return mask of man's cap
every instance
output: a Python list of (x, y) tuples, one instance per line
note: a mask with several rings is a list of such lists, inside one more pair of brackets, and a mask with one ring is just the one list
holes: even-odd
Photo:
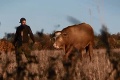
[(25, 20), (26, 22), (26, 19), (25, 18), (21, 18), (19, 23), (20, 23)]

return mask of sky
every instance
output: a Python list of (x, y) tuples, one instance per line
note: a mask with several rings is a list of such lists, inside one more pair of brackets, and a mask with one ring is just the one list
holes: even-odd
[(61, 30), (66, 27), (74, 24), (76, 24), (70, 21), (69, 22), (69, 17), (71, 17), (81, 22), (84, 22), (90, 24), (93, 28), (95, 33), (100, 33), (101, 25), (104, 24), (108, 27), (109, 32), (113, 34), (116, 33), (120, 32), (120, 0), (0, 0), (0, 38), (3, 38), (6, 32), (7, 33), (15, 33), (16, 29), (14, 28), (20, 25), (19, 20), (21, 19), (19, 18), (25, 17), (27, 21), (27, 23), (31, 28), (34, 34), (38, 31), (41, 31), (41, 29), (44, 29), (44, 32), (47, 33), (51, 33), (55, 30)]

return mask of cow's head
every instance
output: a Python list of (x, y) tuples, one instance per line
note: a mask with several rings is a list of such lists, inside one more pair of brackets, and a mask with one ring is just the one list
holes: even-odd
[(64, 48), (65, 44), (65, 39), (67, 38), (67, 34), (60, 31), (56, 31), (58, 32), (55, 32), (55, 38), (54, 36), (55, 41), (53, 45), (56, 49), (60, 49)]

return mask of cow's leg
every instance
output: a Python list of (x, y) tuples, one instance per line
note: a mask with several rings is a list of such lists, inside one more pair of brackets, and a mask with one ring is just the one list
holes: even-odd
[(68, 60), (68, 57), (73, 50), (73, 49), (72, 45), (67, 51), (65, 55), (64, 56), (65, 60)]
[(83, 57), (82, 49), (79, 49), (79, 54), (81, 62)]
[(91, 42), (89, 46), (89, 52), (90, 60), (91, 62), (93, 51), (93, 47)]

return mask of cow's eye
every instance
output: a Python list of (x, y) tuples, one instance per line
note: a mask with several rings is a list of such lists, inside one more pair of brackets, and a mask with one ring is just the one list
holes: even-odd
[(62, 35), (66, 37), (68, 35), (66, 33), (62, 33), (64, 34)]

